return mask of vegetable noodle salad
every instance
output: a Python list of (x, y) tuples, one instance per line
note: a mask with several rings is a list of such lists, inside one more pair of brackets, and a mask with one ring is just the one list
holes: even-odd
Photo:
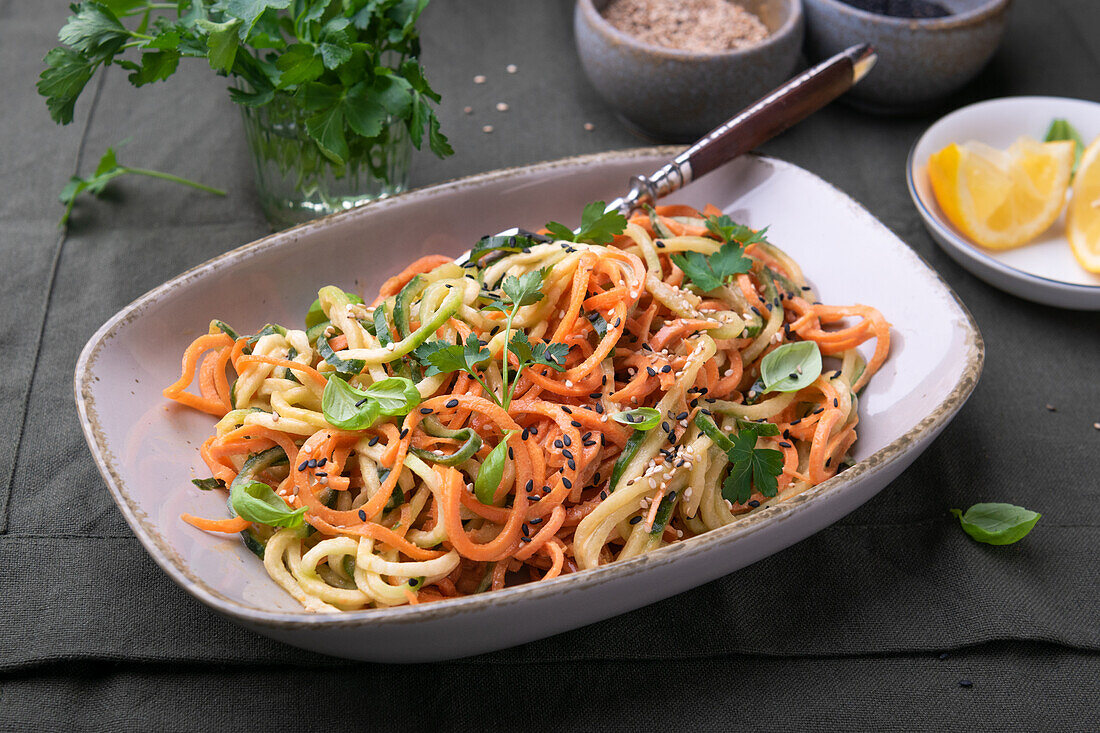
[[(241, 534), (275, 581), (309, 610), (327, 612), (433, 601), (547, 579), (634, 556), (706, 532), (794, 496), (831, 477), (846, 464), (856, 435), (858, 394), (888, 356), (889, 324), (873, 307), (821, 305), (796, 262), (756, 231), (735, 223), (713, 207), (663, 206), (625, 218), (596, 202), (585, 207), (578, 232), (552, 221), (542, 232), (482, 238), (466, 259), (426, 256), (385, 282), (373, 304), (333, 286), (321, 288), (301, 331), (270, 324), (247, 337), (218, 320), (184, 352), (182, 377), (163, 393), (170, 399), (221, 418), (200, 453), (213, 476), (194, 481), (202, 489), (229, 489), (230, 519), (182, 518), (204, 531)], [(873, 356), (866, 362), (855, 347), (874, 338)], [(198, 394), (186, 391), (197, 375)]]

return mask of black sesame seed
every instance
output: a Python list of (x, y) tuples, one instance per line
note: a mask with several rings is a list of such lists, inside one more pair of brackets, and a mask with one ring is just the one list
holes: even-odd
[(399, 437), (400, 439), (404, 439), (407, 435), (409, 431), (409, 429), (407, 428), (403, 428), (399, 433)]
[(814, 415), (822, 413), (824, 410), (824, 408), (820, 408), (815, 409), (811, 414)]
[(634, 516), (629, 520), (629, 524), (634, 525), (638, 523), (642, 520), (642, 516)]
[(542, 517), (537, 517), (528, 520), (528, 524), (532, 525), (536, 525), (542, 523), (545, 519)]
[(529, 528), (527, 524), (523, 524), (521, 527), (521, 531), (522, 531), (524, 538), (529, 537), (530, 533), (530, 532)]
[(680, 420), (686, 420), (688, 416), (688, 412), (685, 411), (678, 414), (675, 419)]
[(575, 471), (576, 469), (576, 465), (574, 460), (569, 458), (568, 462), (568, 466), (571, 470)]
[(973, 682), (968, 679), (960, 679), (959, 682), (959, 686), (963, 688), (970, 688), (973, 686)]
[(583, 424), (578, 421), (574, 420), (572, 420), (571, 422), (570, 420), (570, 425), (577, 428), (581, 428)]
[(834, 407), (838, 407), (838, 398), (834, 398), (833, 403)]
[(563, 435), (562, 440), (565, 446), (570, 446), (572, 443), (570, 436), (566, 434), (567, 435)]
[(831, 464), (831, 457), (827, 459), (824, 465), (826, 466), (824, 467), (829, 467)]
[(458, 406), (459, 402), (457, 399), (452, 399), (445, 403), (445, 407), (449, 408), (453, 408)]
[(650, 376), (656, 376), (657, 374), (656, 370), (653, 367), (647, 366), (646, 371), (649, 375)]
[(596, 472), (593, 477), (593, 484), (597, 486), (600, 482), (600, 473)]
[(589, 397), (592, 399), (598, 399), (602, 397), (602, 393), (598, 392), (592, 392), (594, 393), (590, 393)]
[(793, 447), (791, 443), (784, 441), (780, 441), (779, 445), (784, 448), (789, 448)]
[(799, 375), (795, 372), (791, 372), (790, 374), (789, 372), (789, 378), (793, 380), (797, 380), (798, 376)]
[(668, 422), (664, 420), (661, 424), (661, 427), (664, 432), (671, 432), (671, 429)]
[(661, 372), (664, 373), (668, 373), (672, 371), (672, 370), (671, 366), (666, 364), (661, 368)]
[(563, 448), (562, 451), (562, 455), (566, 457), (567, 459), (571, 459), (575, 457), (574, 456), (572, 452), (568, 449)]
[(307, 462), (308, 467), (313, 468), (317, 467), (318, 463), (318, 459), (309, 459)]
[(599, 497), (601, 501), (606, 499), (608, 495), (607, 491), (605, 490), (600, 492)]
[(565, 488), (570, 489), (572, 488), (572, 482), (567, 478), (562, 477), (564, 478), (562, 480), (565, 487)]
[(509, 446), (508, 449), (508, 456), (510, 460), (514, 460), (514, 452), (511, 446)]
[(572, 414), (572, 410), (567, 406), (562, 406), (561, 409), (567, 414)]
[(528, 440), (530, 433), (529, 428), (524, 428), (521, 434), (521, 440), (525, 440), (524, 441)]
[(533, 479), (529, 479), (525, 486), (525, 491), (529, 493), (534, 490), (534, 484)]
[(595, 411), (601, 415), (604, 411), (602, 404), (598, 403), (594, 406)]
[(538, 435), (538, 428), (535, 426), (531, 426), (529, 429), (531, 435)]
[(527, 543), (531, 542), (531, 538), (529, 537), (521, 537), (520, 539), (522, 543)]
[(613, 323), (613, 325), (612, 323), (613, 328), (617, 328), (620, 326), (621, 322), (621, 318), (617, 317)]
[(300, 472), (304, 472), (308, 465), (308, 461), (304, 461), (298, 466), (297, 470)]
[(329, 473), (322, 471), (316, 471), (314, 475), (318, 477), (327, 477)]
[(554, 447), (558, 448), (560, 449), (564, 447), (564, 443), (559, 439), (558, 439), (553, 442)]
[(750, 500), (748, 503), (749, 506), (753, 508), (759, 507), (760, 504), (758, 500)]
[(360, 407), (364, 405), (370, 398), (368, 397), (364, 397), (364, 398), (360, 400), (355, 403), (355, 407)]
[(693, 408), (694, 408), (698, 406), (698, 398), (694, 398), (690, 401), (689, 406)]
[(368, 442), (368, 446), (374, 447), (379, 441), (379, 436), (373, 436)]
[(426, 415), (433, 413), (433, 409), (428, 407), (424, 407), (426, 408), (420, 408), (420, 413)]
[(660, 240), (655, 241), (655, 246), (658, 248), (663, 248), (666, 246), (664, 241)]

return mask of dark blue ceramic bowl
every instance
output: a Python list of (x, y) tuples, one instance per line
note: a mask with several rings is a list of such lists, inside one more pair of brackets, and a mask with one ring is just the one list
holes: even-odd
[(856, 43), (871, 43), (878, 53), (878, 61), (873, 71), (843, 98), (851, 104), (872, 111), (900, 113), (923, 111), (933, 102), (960, 88), (977, 75), (993, 55), (1002, 39), (1011, 0), (936, 0), (953, 15), (935, 19), (912, 19), (884, 16), (860, 10), (839, 0), (804, 0), (807, 25), (806, 44), (808, 57), (814, 62), (828, 57)]
[(583, 67), (594, 87), (626, 122), (645, 136), (658, 141), (692, 142), (785, 81), (795, 71), (803, 39), (802, 0), (738, 0), (739, 4), (759, 17), (771, 33), (763, 42), (748, 48), (716, 53), (697, 53), (645, 44), (613, 27), (599, 14), (611, 0), (577, 0), (574, 17), (576, 44)]

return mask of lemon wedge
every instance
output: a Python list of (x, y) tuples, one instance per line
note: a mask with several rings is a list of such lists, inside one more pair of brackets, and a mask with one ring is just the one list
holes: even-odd
[(1083, 154), (1073, 184), (1074, 193), (1067, 213), (1067, 234), (1073, 253), (1080, 264), (1090, 272), (1100, 273), (1100, 137), (1090, 144)]
[(940, 207), (951, 222), (976, 243), (988, 248), (1002, 250), (1026, 244), (1047, 229), (1058, 217), (1064, 206), (1074, 160), (1074, 143), (1070, 141), (1041, 143), (1031, 138), (1021, 137), (1007, 150), (1000, 150), (978, 142), (951, 144), (930, 156), (928, 168), (933, 190)]

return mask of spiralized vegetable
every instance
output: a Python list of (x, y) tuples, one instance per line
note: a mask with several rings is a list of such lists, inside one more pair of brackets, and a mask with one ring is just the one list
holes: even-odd
[[(439, 256), (423, 258), (384, 284), (372, 305), (357, 302), (335, 287), (320, 290), (323, 332), (266, 327), (257, 337), (239, 337), (215, 323), (185, 351), (181, 378), (163, 392), (167, 398), (220, 418), (199, 453), (215, 479), (230, 487), (251, 457), (278, 446), (287, 459), (250, 464), (249, 477), (269, 486), (289, 509), (304, 509), (304, 525), (280, 527), (242, 519), (186, 519), (202, 530), (243, 534), (274, 580), (310, 611), (327, 612), (433, 601), (552, 578), (633, 556), (704, 533), (803, 492), (840, 471), (856, 438), (858, 394), (888, 357), (890, 324), (873, 307), (821, 305), (794, 260), (765, 240), (745, 247), (753, 267), (708, 293), (690, 285), (671, 255), (692, 251), (711, 256), (721, 247), (703, 218), (722, 212), (668, 206), (634, 216), (609, 246), (544, 239), (519, 251), (491, 255), (483, 266)], [(542, 299), (519, 308), (511, 326), (535, 343), (565, 344), (569, 351), (561, 371), (537, 365), (514, 374), (520, 362), (510, 353), (510, 379), (519, 379), (510, 405), (503, 397), (504, 314), (488, 307), (503, 277), (543, 270)], [(340, 430), (327, 421), (321, 401), (340, 364), (349, 385), (362, 390), (393, 376), (411, 377), (423, 401), (406, 414), (381, 418), (362, 430)], [(783, 458), (774, 496), (765, 496), (756, 483), (744, 504), (722, 496), (731, 455), (700, 429), (699, 414), (733, 438), (751, 422), (772, 424), (778, 434), (759, 436), (755, 448), (778, 450)], [(762, 359), (784, 343), (812, 340), (830, 363), (813, 382), (793, 392), (765, 392), (759, 382)], [(479, 369), (427, 376), (414, 350), (427, 339), (462, 344), (472, 332), (492, 355)], [(473, 493), (480, 466), (507, 434), (508, 452), (498, 486), (487, 503)], [(659, 410), (661, 426), (642, 432), (621, 419), (619, 412), (641, 407)], [(866, 364), (856, 347), (873, 338), (875, 351)], [(379, 337), (378, 324), (390, 330), (394, 340)], [(185, 391), (197, 378), (198, 394)]]

